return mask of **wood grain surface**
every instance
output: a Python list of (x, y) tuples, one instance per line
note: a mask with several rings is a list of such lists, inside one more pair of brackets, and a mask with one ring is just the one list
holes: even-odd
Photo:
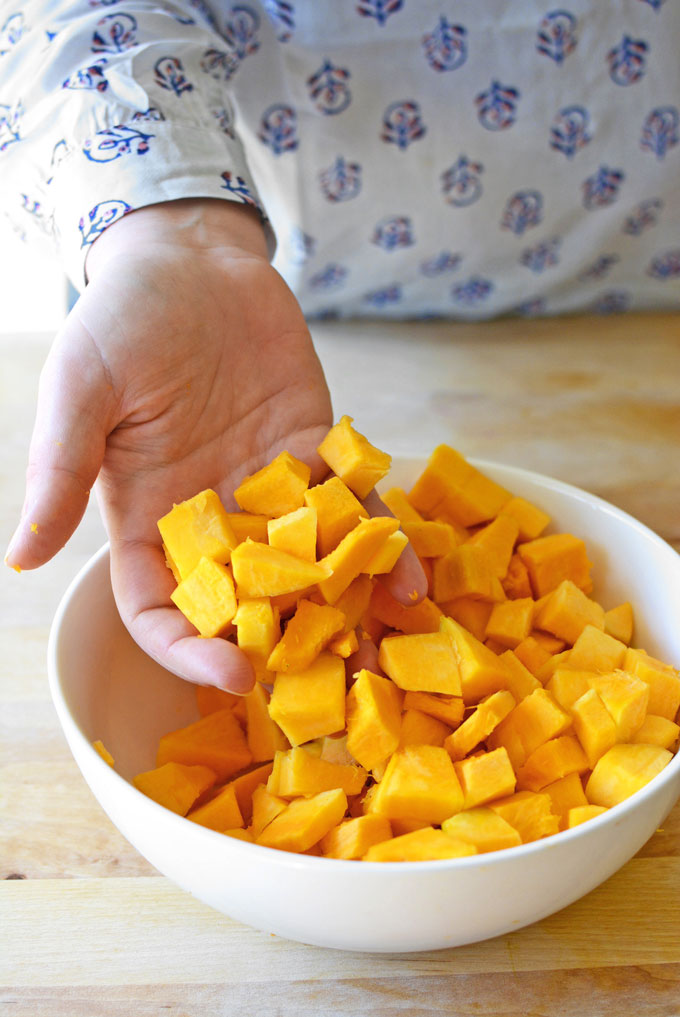
[[(5, 572), (0, 583), (0, 876), (0, 1013), (9, 1017), (246, 1017), (434, 1015), (504, 1017), (678, 1017), (680, 1013), (680, 804), (635, 858), (589, 896), (535, 925), (478, 945), (410, 955), (374, 955), (324, 950), (293, 943), (245, 927), (207, 908), (157, 874), (111, 825), (80, 776), (61, 733), (48, 693), (45, 658), (50, 621), (68, 581), (106, 539), (94, 503), (72, 541), (47, 567), (33, 574)], [(330, 384), (336, 416), (348, 412), (362, 431), (394, 455), (422, 455), (443, 440), (467, 454), (539, 470), (588, 489), (631, 512), (680, 550), (680, 316), (659, 314), (457, 325), (434, 323), (332, 323), (312, 330)], [(23, 475), (35, 404), (37, 381), (49, 336), (0, 336), (0, 426), (0, 538), (8, 541), (23, 498)]]

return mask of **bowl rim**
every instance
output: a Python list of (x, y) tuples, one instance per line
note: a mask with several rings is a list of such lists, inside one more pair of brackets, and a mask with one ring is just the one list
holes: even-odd
[[(358, 867), (355, 860), (337, 859), (281, 850), (239, 839), (197, 824), (190, 824), (196, 837), (219, 838), (226, 849), (251, 854), (254, 849), (284, 867), (317, 866), (333, 866), (337, 871), (376, 872), (430, 873), (442, 870), (476, 868), (487, 865), (510, 864), (516, 860), (593, 835), (603, 826), (614, 824), (633, 811), (644, 798), (676, 779), (680, 764), (680, 750), (677, 750), (664, 768), (646, 785), (623, 801), (581, 824), (536, 840), (515, 846), (458, 858), (393, 862), (363, 861)], [(89, 575), (109, 556), (110, 544), (108, 540), (83, 564), (69, 583), (58, 604), (49, 631), (47, 654), (48, 683), (54, 706), (65, 736), (74, 755), (73, 738), (92, 761), (124, 788), (123, 794), (141, 795), (152, 810), (159, 810), (165, 821), (182, 823), (178, 829), (186, 831), (188, 820), (144, 795), (102, 758), (84, 732), (67, 705), (58, 664), (59, 649), (63, 623), (76, 592)], [(468, 461), (481, 470), (499, 468), (511, 475), (529, 480), (578, 500), (594, 505), (636, 529), (644, 537), (653, 541), (664, 551), (677, 558), (680, 568), (680, 556), (668, 542), (644, 523), (600, 497), (571, 484), (538, 472), (489, 460), (469, 457)], [(423, 463), (424, 456), (393, 457), (393, 463)]]

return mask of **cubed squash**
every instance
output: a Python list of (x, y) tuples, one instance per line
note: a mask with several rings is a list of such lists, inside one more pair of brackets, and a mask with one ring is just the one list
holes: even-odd
[(389, 471), (391, 464), (391, 457), (374, 446), (352, 426), (353, 419), (345, 414), (329, 431), (317, 449), (319, 454), (336, 476), (340, 478), (359, 499), (364, 499), (375, 486)]
[(171, 599), (184, 615), (204, 637), (215, 637), (225, 632), (230, 626), (237, 609), (237, 603), (233, 577), (228, 567), (206, 557), (202, 557), (194, 568), (178, 585), (171, 593)]
[(270, 694), (261, 683), (257, 683), (251, 692), (245, 697), (247, 722), (246, 731), (248, 747), (251, 753), (253, 762), (265, 762), (273, 759), (277, 751), (289, 749), (289, 744), (287, 738), (271, 717), (269, 711)]
[(331, 571), (325, 564), (306, 561), (269, 545), (247, 540), (232, 551), (231, 564), (239, 598), (252, 598), (271, 597), (303, 590), (328, 577)]
[(517, 772), (517, 786), (519, 790), (541, 791), (544, 787), (571, 773), (583, 774), (589, 767), (588, 760), (578, 740), (570, 735), (562, 735), (543, 743), (529, 755), (525, 763)]
[(518, 539), (523, 542), (535, 539), (541, 535), (550, 522), (550, 517), (546, 512), (527, 500), (519, 496), (515, 496), (502, 505), (502, 514), (511, 516), (518, 523)]
[(389, 821), (386, 817), (376, 814), (369, 814), (345, 820), (332, 829), (322, 838), (320, 845), (322, 852), (326, 857), (349, 860), (357, 860), (362, 858), (374, 844), (378, 844), (393, 837)]
[(333, 637), (344, 630), (345, 616), (341, 611), (328, 604), (318, 604), (308, 599), (301, 599), (298, 603), (295, 613), (288, 623), (284, 633), (273, 649), (267, 661), (268, 670), (277, 672), (300, 671), (309, 667), (322, 651), (326, 648)]
[(435, 559), (433, 563), (433, 599), (439, 604), (463, 597), (469, 597), (489, 602), (493, 602), (504, 599), (504, 594), (498, 578), (494, 572), (492, 560), (484, 548), (467, 542), (456, 547), (443, 557)]
[(303, 505), (305, 492), (308, 489), (311, 471), (309, 466), (286, 451), (282, 451), (271, 462), (255, 473), (244, 478), (234, 492), (234, 498), (243, 511), (270, 517), (281, 516), (293, 511)]
[(397, 530), (388, 536), (382, 545), (364, 566), (362, 572), (372, 577), (376, 575), (385, 575), (392, 571), (409, 541), (406, 536), (401, 530)]
[(626, 672), (639, 678), (647, 684), (649, 691), (648, 711), (655, 715), (663, 716), (670, 720), (675, 720), (680, 709), (680, 676), (677, 670), (641, 650), (628, 648), (625, 654), (623, 666)]
[(450, 734), (451, 728), (434, 717), (416, 709), (405, 709), (402, 715), (399, 737), (398, 748), (404, 748), (411, 745), (430, 745), (443, 746), (446, 738)]
[(479, 853), (486, 853), (511, 847), (519, 846), (522, 842), (518, 831), (499, 815), (485, 805), (459, 812), (442, 823), (442, 830), (451, 837), (473, 845)]
[(386, 816), (390, 819), (413, 819), (436, 825), (463, 808), (463, 792), (450, 758), (444, 749), (436, 746), (409, 746), (394, 753), (390, 758), (383, 776), (371, 801), (370, 810)]
[(631, 643), (633, 635), (634, 619), (633, 609), (630, 602), (624, 602), (605, 612), (605, 632), (614, 638), (628, 645)]
[(363, 668), (357, 675), (348, 693), (346, 703), (347, 747), (352, 756), (364, 767), (369, 770), (381, 763), (396, 749), (399, 742), (401, 723), (401, 708), (402, 694), (397, 686), (388, 678), (379, 676)]
[(459, 530), (447, 523), (434, 520), (423, 520), (419, 519), (415, 521), (409, 520), (400, 520), (402, 529), (419, 558), (434, 558), (443, 557), (464, 541), (463, 536)]
[(617, 742), (617, 729), (614, 721), (602, 700), (595, 689), (591, 687), (573, 703), (570, 709), (574, 730), (584, 751), (591, 769), (602, 755)]
[(516, 777), (507, 752), (503, 746), (494, 750), (470, 756), (453, 764), (464, 795), (463, 808), (470, 809), (509, 795), (515, 791)]
[(345, 726), (345, 666), (342, 659), (324, 651), (316, 659), (312, 665), (302, 671), (277, 674), (269, 706), (270, 715), (287, 737), (291, 745), (295, 746), (319, 737), (341, 731)]
[(623, 801), (650, 782), (671, 761), (672, 755), (668, 750), (658, 746), (642, 744), (616, 744), (598, 760), (586, 784), (586, 796), (590, 804), (611, 807)]
[(428, 692), (437, 692), (457, 696), (461, 695), (461, 681), (457, 663), (451, 642), (444, 632), (409, 635), (396, 635), (383, 638), (380, 645), (378, 658), (380, 667), (400, 689)]
[(589, 679), (589, 684), (598, 694), (616, 724), (617, 739), (622, 742), (630, 741), (643, 722), (647, 712), (649, 699), (649, 688), (645, 682), (633, 675), (621, 670), (617, 670), (606, 674), (594, 674)]
[(327, 603), (334, 604), (342, 594), (364, 569), (373, 557), (382, 547), (390, 535), (398, 529), (399, 521), (392, 517), (371, 517), (360, 521), (340, 542), (334, 550), (321, 560), (318, 567), (326, 568), (327, 577), (319, 580), (319, 590)]
[(424, 470), (408, 494), (408, 500), (420, 513), (431, 518), (449, 517), (461, 526), (473, 526), (493, 519), (510, 499), (511, 493), (489, 478), (484, 476), (454, 449), (446, 445), (439, 445), (433, 451)]
[(308, 850), (318, 843), (333, 828), (341, 822), (347, 809), (347, 797), (341, 789), (338, 788), (321, 792), (311, 797), (294, 799), (288, 806), (268, 823), (256, 839), (257, 844), (286, 851), (303, 852)]
[(566, 829), (568, 814), (571, 808), (586, 806), (588, 802), (584, 790), (581, 776), (577, 772), (573, 772), (545, 786), (542, 791), (550, 796), (552, 812), (558, 816), (560, 829)]
[(518, 703), (541, 685), (540, 681), (526, 668), (512, 650), (506, 650), (498, 656), (506, 670), (506, 686)]
[(506, 687), (507, 679), (506, 666), (497, 655), (452, 618), (442, 617), (440, 624), (441, 632), (447, 636), (452, 645), (460, 676), (461, 690), (465, 704), (475, 703), (484, 697)]
[(582, 806), (576, 806), (568, 811), (566, 823), (566, 828), (570, 829), (599, 816), (608, 811), (606, 807), (586, 804)]
[(227, 512), (227, 518), (236, 537), (237, 544), (249, 539), (263, 543), (267, 543), (267, 524), (270, 518), (265, 515), (238, 511), (236, 512)]
[(319, 556), (327, 556), (349, 532), (357, 526), (361, 518), (366, 518), (368, 513), (360, 502), (344, 482), (335, 475), (324, 482), (308, 489), (305, 494), (305, 504), (317, 512), (317, 543)]
[(253, 761), (243, 730), (230, 708), (213, 712), (186, 726), (163, 735), (159, 742), (156, 762), (159, 767), (168, 762), (205, 766), (213, 770), (219, 780), (225, 780), (246, 767)]
[(363, 857), (364, 861), (381, 862), (422, 861), (466, 857), (476, 854), (476, 848), (471, 844), (449, 836), (441, 830), (428, 826), (379, 843), (372, 846)]
[(547, 631), (573, 646), (587, 625), (603, 631), (604, 625), (604, 610), (600, 604), (586, 596), (585, 592), (569, 579), (565, 579), (546, 597), (535, 617), (535, 627)]
[(236, 630), (237, 645), (246, 654), (254, 668), (256, 677), (259, 681), (270, 682), (273, 678), (267, 668), (268, 659), (281, 634), (279, 612), (269, 597), (240, 598), (233, 620)]
[(176, 505), (158, 521), (158, 527), (164, 544), (181, 579), (189, 575), (203, 556), (226, 565), (229, 560), (231, 552), (238, 542), (225, 509), (217, 493), (209, 488)]
[(404, 634), (417, 634), (438, 631), (442, 611), (429, 597), (425, 597), (419, 604), (407, 607), (399, 603), (381, 583), (375, 583), (371, 594), (369, 610), (372, 616), (391, 628), (398, 630)]
[(222, 832), (236, 828), (243, 827), (244, 821), (239, 808), (233, 783), (224, 786), (205, 802), (192, 809), (187, 815), (188, 819), (198, 824), (217, 831)]
[(133, 777), (132, 783), (141, 792), (161, 805), (182, 816), (186, 815), (190, 808), (200, 795), (215, 783), (216, 775), (212, 769), (203, 765), (186, 764), (175, 762), (166, 762), (151, 770), (140, 773)]
[(299, 558), (312, 562), (316, 562), (317, 532), (317, 518), (316, 511), (313, 507), (303, 506), (297, 509), (268, 521), (267, 526), (268, 543), (272, 546), (294, 555)]
[(574, 643), (569, 655), (568, 667), (578, 670), (604, 672), (622, 668), (627, 646), (596, 626), (588, 624), (583, 629)]
[(512, 649), (529, 636), (533, 626), (534, 608), (534, 602), (532, 597), (509, 600), (493, 604), (491, 612), (485, 628), (485, 638), (496, 640), (504, 649)]
[(267, 782), (267, 790), (271, 793), (286, 799), (317, 794), (323, 791), (340, 788), (349, 796), (361, 794), (368, 775), (363, 768), (354, 764), (345, 764), (330, 762), (312, 754), (302, 747), (296, 747), (276, 755), (276, 764)]
[(518, 536), (519, 528), (517, 520), (502, 511), (497, 517), (470, 537), (469, 544), (483, 550), (490, 564), (492, 572), (499, 580), (506, 575)]
[(586, 594), (592, 591), (592, 582), (590, 574), (591, 563), (588, 559), (584, 540), (566, 532), (539, 537), (518, 545), (518, 552), (528, 571), (534, 596), (539, 598), (552, 591), (565, 579), (569, 579)]
[(633, 736), (633, 742), (660, 746), (669, 750), (674, 750), (677, 746), (680, 735), (680, 725), (664, 717), (647, 713), (642, 725)]
[(517, 830), (523, 843), (528, 843), (559, 832), (559, 820), (552, 810), (550, 796), (544, 792), (519, 791), (503, 799), (490, 803), (489, 807)]
[(490, 735), (494, 729), (512, 710), (517, 702), (508, 690), (500, 690), (481, 701), (474, 711), (447, 737), (444, 746), (454, 761), (461, 760)]
[(253, 837), (256, 841), (262, 832), (276, 816), (282, 813), (288, 806), (288, 800), (271, 793), (263, 783), (253, 791), (250, 827)]
[(463, 721), (465, 706), (462, 697), (445, 695), (416, 691), (407, 691), (404, 697), (403, 704), (403, 710), (417, 710), (439, 720), (451, 728), (455, 728)]

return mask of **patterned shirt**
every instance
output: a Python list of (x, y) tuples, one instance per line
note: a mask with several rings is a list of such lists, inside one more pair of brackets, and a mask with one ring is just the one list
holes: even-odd
[(549, 0), (183, 0), (36, 0), (22, 4), (0, 2), (0, 193), (5, 213), (22, 236), (41, 231), (56, 243), (70, 278), (81, 288), (86, 251), (106, 227), (131, 210), (159, 201), (202, 196), (243, 202), (259, 208), (269, 231), (274, 262), (310, 316), (377, 315), (407, 317), (485, 318), (507, 312), (530, 314), (680, 307), (680, 2), (673, 0), (566, 0), (562, 9)]

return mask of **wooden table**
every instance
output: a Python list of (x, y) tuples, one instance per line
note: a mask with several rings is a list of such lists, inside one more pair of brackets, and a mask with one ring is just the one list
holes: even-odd
[[(174, 1017), (225, 1017), (441, 1015), (558, 1015), (670, 1017), (680, 1014), (680, 805), (635, 859), (588, 897), (532, 927), (475, 946), (415, 955), (369, 956), (305, 947), (251, 930), (208, 909), (158, 875), (124, 840), (94, 801), (70, 756), (50, 701), (45, 672), (46, 643), (51, 617), (68, 580), (105, 539), (94, 505), (70, 545), (40, 573), (3, 574), (0, 590), (0, 875), (0, 1013), (13, 1017), (137, 1017), (166, 1013)], [(441, 323), (325, 325), (313, 329), (333, 393), (336, 416), (348, 412), (371, 440), (396, 455), (419, 454), (446, 440), (466, 454), (538, 469), (591, 490), (633, 513), (680, 549), (680, 314), (451, 325)], [(0, 338), (1, 538), (8, 541), (23, 497), (23, 469), (34, 409), (37, 378), (49, 337), (28, 335)]]

